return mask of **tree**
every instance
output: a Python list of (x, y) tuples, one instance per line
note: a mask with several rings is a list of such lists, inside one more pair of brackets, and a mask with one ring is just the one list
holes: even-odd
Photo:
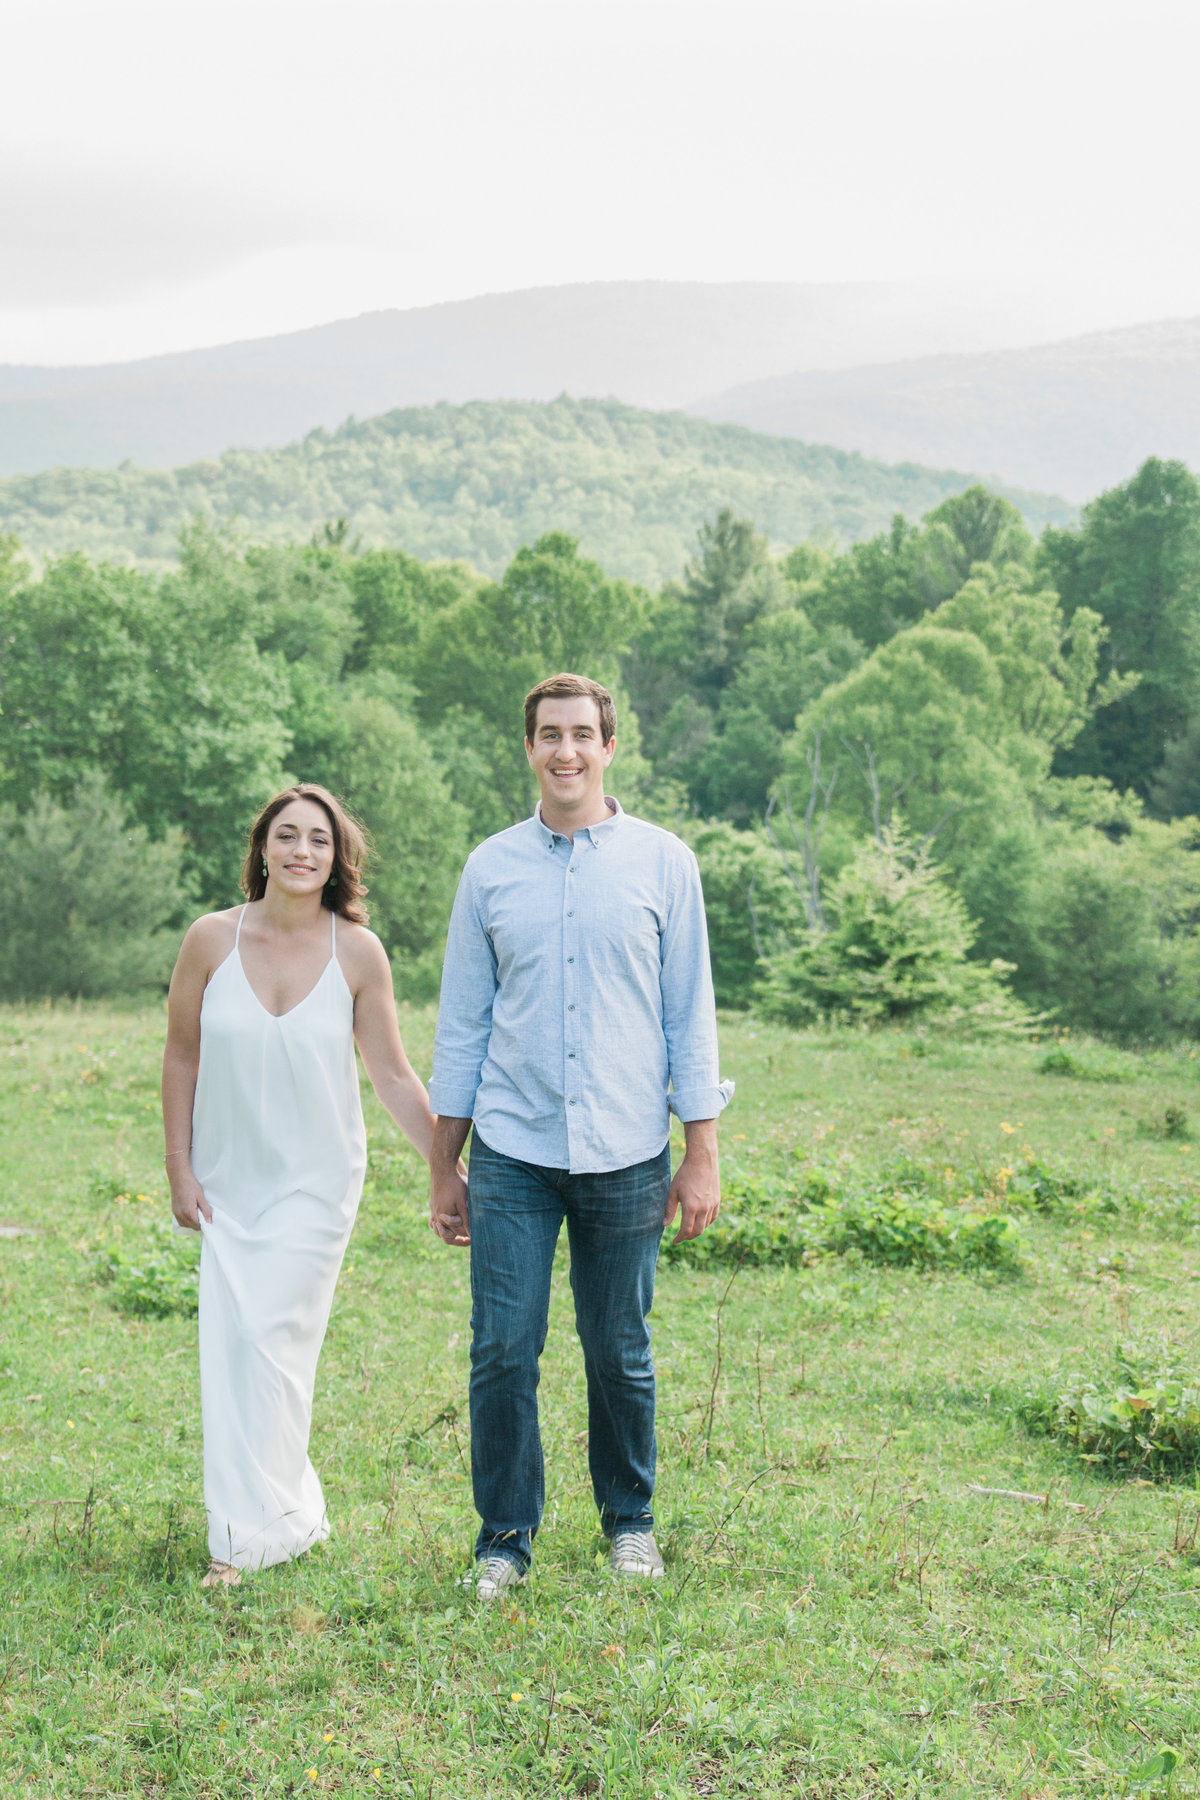
[(0, 996), (10, 1000), (56, 995), (103, 996), (141, 994), (165, 985), (178, 945), (186, 899), (181, 874), (182, 841), (177, 831), (155, 844), (143, 825), (130, 825), (98, 771), (90, 771), (61, 803), (43, 791), (30, 796), (21, 811), (8, 801), (0, 805)]
[(1008, 501), (977, 484), (948, 499), (925, 515), (926, 530), (942, 532), (936, 541), (948, 576), (964, 583), (976, 564), (987, 563), (999, 568), (1012, 562), (1026, 567), (1031, 562), (1036, 544), (1018, 509)]
[(743, 824), (762, 816), (769, 794), (783, 768), (784, 741), (800, 714), (824, 689), (845, 677), (862, 659), (861, 647), (848, 631), (834, 625), (818, 633), (800, 606), (793, 605), (761, 615), (746, 631), (746, 642), (735, 675), (722, 695), (713, 729), (695, 754), (695, 766), (690, 772), (690, 787), (702, 813), (728, 816)]
[[(1099, 775), (1148, 799), (1169, 743), (1186, 735), (1200, 689), (1200, 485), (1182, 463), (1149, 459), (1132, 480), (1103, 494), (1085, 509), (1079, 529), (1047, 529), (1037, 559), (1046, 581), (1058, 591), (1069, 616), (1085, 605), (1099, 615), (1107, 630), (1107, 656), (1114, 672), (1140, 674), (1139, 684), (1097, 715), (1056, 763), (1060, 773)], [(1162, 797), (1173, 802), (1175, 792), (1167, 787)]]
[(424, 623), (430, 616), (475, 593), (485, 582), (465, 564), (425, 564), (397, 549), (371, 549), (352, 559), (347, 573), (357, 625), (356, 640), (346, 665), (347, 672), (387, 671), (411, 681)]
[(948, 568), (945, 552), (948, 536), (944, 528), (924, 533), (896, 514), (890, 528), (833, 559), (804, 604), (816, 628), (841, 627), (868, 650), (878, 647), (899, 631), (919, 621), (924, 614), (954, 592), (960, 581), (957, 572)]
[(418, 714), (446, 743), (462, 742), (467, 793), (473, 798), (474, 823), (491, 831), (528, 815), (533, 802), (534, 788), (523, 750), (523, 699), (526, 692), (545, 676), (563, 669), (587, 674), (611, 687), (617, 680), (620, 656), (637, 621), (642, 597), (628, 583), (609, 580), (598, 565), (579, 556), (577, 539), (551, 532), (518, 552), (500, 582), (491, 584), (427, 617), (414, 667), (419, 693)]
[(975, 932), (964, 903), (930, 859), (927, 846), (913, 844), (897, 821), (863, 844), (830, 886), (826, 904), (831, 923), (827, 930), (811, 930), (787, 947), (768, 955), (757, 1003), (764, 1016), (799, 1026), (829, 1015), (870, 1024), (932, 1020), (956, 1022), (979, 1031), (1018, 1024), (1023, 1014), (1003, 983), (1007, 965), (969, 960)]
[(700, 866), (711, 950), (714, 987), (719, 1007), (742, 1008), (750, 1003), (767, 949), (803, 930), (805, 914), (801, 899), (772, 848), (759, 833), (738, 830), (723, 821), (702, 825), (687, 834)]
[(340, 690), (335, 729), (312, 766), (301, 769), (301, 778), (321, 781), (345, 800), (367, 828), (371, 849), (367, 894), (372, 926), (396, 961), (398, 985), (408, 998), (424, 1000), (435, 997), (446, 928), (458, 878), (470, 844), (465, 809), (453, 799), (442, 758), (418, 722), (400, 712), (384, 685), (362, 678)]

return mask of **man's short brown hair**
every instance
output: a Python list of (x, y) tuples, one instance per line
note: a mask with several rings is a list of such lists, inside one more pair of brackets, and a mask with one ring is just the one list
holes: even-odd
[(524, 700), (525, 735), (528, 741), (533, 742), (536, 729), (538, 705), (542, 700), (575, 697), (588, 697), (596, 702), (599, 712), (602, 741), (605, 745), (612, 740), (616, 731), (615, 705), (609, 691), (591, 678), (568, 672), (564, 672), (545, 679), (529, 691)]

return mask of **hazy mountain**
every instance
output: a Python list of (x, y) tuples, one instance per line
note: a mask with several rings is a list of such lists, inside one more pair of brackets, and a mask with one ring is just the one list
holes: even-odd
[(1084, 500), (1130, 476), (1147, 456), (1176, 457), (1200, 467), (1200, 318), (1149, 324), (1021, 349), (909, 360), (827, 373), (807, 371), (742, 385), (688, 408), (711, 419), (735, 421), (761, 431), (829, 443), (881, 457), (980, 469), (1000, 479)]
[[(617, 402), (561, 399), (547, 403), (489, 402), (400, 410), (334, 431), (317, 430), (284, 450), (240, 451), (172, 470), (56, 470), (0, 481), (0, 526), (36, 553), (81, 549), (109, 558), (162, 562), (174, 557), (179, 527), (199, 513), (258, 542), (306, 538), (326, 521), (344, 518), (364, 543), (396, 545), (423, 559), (463, 559), (497, 574), (520, 545), (553, 528), (571, 532), (610, 572), (655, 584), (680, 572), (701, 523), (725, 505), (750, 518), (777, 544), (791, 544), (821, 532), (845, 543), (885, 527), (897, 510), (915, 519), (968, 484), (969, 476), (906, 465), (891, 467), (858, 456), (673, 413), (640, 411)], [(1010, 492), (1034, 528), (1070, 517), (1068, 505), (1043, 495)]]
[(1078, 304), (942, 283), (825, 284), (602, 282), (493, 295), (413, 310), (380, 312), (286, 335), (114, 365), (59, 368), (0, 366), (0, 474), (30, 473), (60, 465), (115, 466), (127, 458), (158, 468), (220, 454), (233, 444), (259, 447), (286, 444), (317, 426), (335, 428), (349, 416), (371, 416), (397, 406), (493, 398), (548, 399), (564, 392), (618, 398), (641, 407), (671, 407), (791, 369), (821, 369), (1035, 341), (1076, 328)]

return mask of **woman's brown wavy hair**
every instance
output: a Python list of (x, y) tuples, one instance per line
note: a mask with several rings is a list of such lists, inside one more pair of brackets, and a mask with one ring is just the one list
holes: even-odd
[(268, 880), (263, 872), (264, 850), (271, 822), (292, 801), (302, 799), (321, 805), (330, 821), (334, 851), (334, 867), (322, 893), (322, 905), (352, 923), (367, 925), (369, 916), (363, 897), (367, 891), (363, 879), (368, 859), (368, 844), (362, 828), (332, 793), (319, 784), (305, 782), (296, 784), (273, 797), (261, 810), (252, 828), (240, 884), (249, 902), (263, 898)]

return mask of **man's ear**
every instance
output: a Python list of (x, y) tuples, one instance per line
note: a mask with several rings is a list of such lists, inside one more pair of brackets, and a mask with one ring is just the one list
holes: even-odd
[(532, 751), (533, 747), (527, 736), (524, 741), (524, 746), (527, 759), (532, 767)]
[(611, 763), (616, 747), (616, 736), (615, 732), (606, 745), (603, 746), (605, 754), (605, 766)]

